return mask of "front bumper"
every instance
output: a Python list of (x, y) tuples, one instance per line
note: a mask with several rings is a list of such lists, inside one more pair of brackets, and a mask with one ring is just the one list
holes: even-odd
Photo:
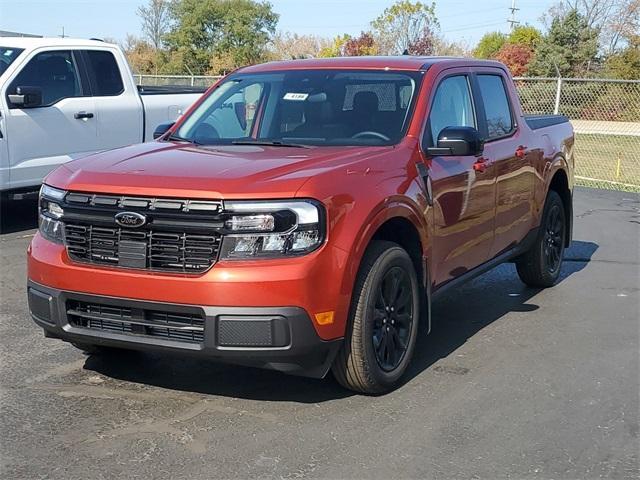
[[(319, 337), (306, 311), (298, 307), (220, 307), (145, 301), (89, 294), (60, 290), (28, 281), (29, 307), (33, 321), (44, 329), (46, 336), (73, 342), (138, 350), (152, 350), (174, 352), (210, 358), (225, 362), (276, 370), (287, 373), (319, 378), (325, 376), (341, 343), (341, 339), (326, 341)], [(180, 318), (197, 318), (203, 330), (186, 341), (181, 329), (173, 336), (159, 318), (167, 318), (166, 314)], [(83, 310), (83, 318), (77, 317), (76, 305), (93, 306), (91, 310)], [(95, 314), (97, 306), (110, 313)], [(112, 312), (120, 312), (120, 317)]]

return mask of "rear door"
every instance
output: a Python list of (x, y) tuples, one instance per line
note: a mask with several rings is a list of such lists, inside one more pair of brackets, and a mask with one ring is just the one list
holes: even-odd
[[(454, 279), (486, 261), (493, 241), (495, 186), (495, 174), (493, 168), (483, 162), (483, 157), (469, 156), (435, 156), (427, 159), (434, 203), (434, 226), (432, 275), (436, 285)], [(472, 88), (471, 72), (467, 69), (447, 69), (436, 82), (436, 88), (431, 99), (428, 119), (423, 138), (423, 147), (434, 146), (440, 131), (448, 126), (469, 126), (478, 128), (476, 104)]]
[[(94, 103), (88, 92), (88, 87), (81, 73), (76, 52), (68, 49), (48, 49), (35, 51), (6, 83), (6, 87), (2, 91), (3, 111), (6, 115), (4, 122), (10, 165), (9, 182), (13, 188), (38, 185), (50, 171), (60, 164), (88, 154), (96, 150), (96, 137), (97, 133)], [(43, 101), (41, 107), (31, 108), (22, 108), (9, 102), (8, 95), (16, 93), (16, 89), (21, 86), (38, 87), (42, 89)]]
[(532, 227), (533, 215), (533, 190), (535, 175), (529, 146), (525, 145), (521, 129), (518, 128), (514, 106), (511, 102), (506, 74), (503, 70), (496, 68), (487, 68), (476, 71), (473, 77), (480, 95), (478, 106), (481, 132), (485, 141), (484, 151), (483, 155), (495, 170), (496, 183), (495, 198), (496, 209), (495, 224), (495, 236), (490, 252), (490, 258), (498, 255), (522, 240)]
[[(82, 51), (82, 60), (86, 68), (90, 84), (92, 97), (95, 103), (97, 123), (97, 147), (101, 150), (110, 149), (136, 143), (143, 142), (143, 106), (137, 91), (132, 82), (128, 77), (129, 71), (125, 65), (120, 65), (118, 60), (122, 55), (115, 56), (116, 51), (112, 49), (88, 49)], [(127, 80), (122, 76), (127, 73)]]

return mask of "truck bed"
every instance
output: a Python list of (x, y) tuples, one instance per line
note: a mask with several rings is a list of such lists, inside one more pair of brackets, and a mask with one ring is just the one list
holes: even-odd
[(529, 127), (533, 130), (535, 130), (547, 127), (564, 123), (569, 122), (569, 118), (563, 115), (525, 115), (524, 117), (525, 121)]

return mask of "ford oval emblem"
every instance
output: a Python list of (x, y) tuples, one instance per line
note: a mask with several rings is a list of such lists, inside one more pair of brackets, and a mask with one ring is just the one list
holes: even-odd
[(115, 222), (122, 227), (135, 228), (143, 226), (146, 222), (147, 218), (143, 215), (135, 212), (120, 212), (115, 215)]

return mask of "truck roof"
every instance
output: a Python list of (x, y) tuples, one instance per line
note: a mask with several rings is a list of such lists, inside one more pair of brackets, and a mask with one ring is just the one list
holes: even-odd
[(309, 69), (346, 69), (350, 68), (361, 69), (383, 69), (416, 71), (425, 70), (435, 64), (445, 64), (450, 67), (459, 66), (485, 66), (505, 68), (503, 64), (495, 61), (473, 59), (461, 57), (424, 56), (401, 55), (403, 56), (369, 56), (302, 59), (270, 62), (242, 68), (242, 72), (250, 73), (257, 72), (264, 72), (278, 70)]
[(32, 49), (42, 47), (56, 47), (60, 46), (75, 47), (90, 47), (94, 46), (99, 47), (103, 47), (107, 46), (112, 47), (115, 45), (98, 40), (94, 40), (71, 38), (45, 37), (41, 38), (23, 37), (0, 37), (0, 46), (24, 49)]

